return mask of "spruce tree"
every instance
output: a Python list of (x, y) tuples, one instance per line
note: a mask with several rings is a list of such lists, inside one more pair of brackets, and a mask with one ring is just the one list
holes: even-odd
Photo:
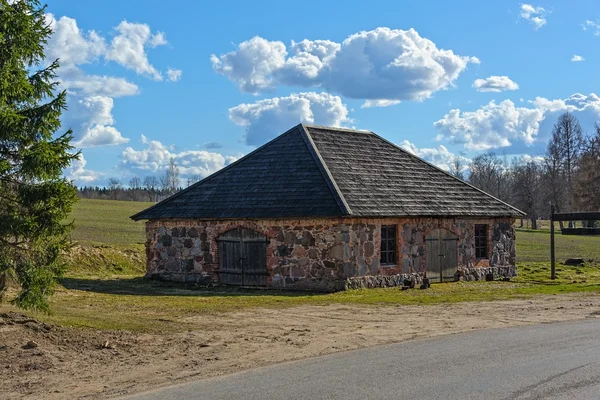
[(53, 292), (54, 285), (63, 268), (60, 262), (60, 252), (68, 245), (67, 236), (73, 225), (65, 222), (76, 199), (76, 189), (61, 173), (78, 155), (70, 144), (73, 135), (70, 130), (63, 133), (57, 132), (61, 129), (60, 115), (66, 108), (66, 91), (57, 93), (56, 71), (59, 65), (57, 60), (47, 63), (44, 56), (44, 47), (52, 31), (45, 18), (45, 7), (36, 0), (0, 0), (0, 295), (4, 293), (9, 281), (17, 282), (20, 289), (13, 301), (18, 307), (48, 311), (48, 298)]

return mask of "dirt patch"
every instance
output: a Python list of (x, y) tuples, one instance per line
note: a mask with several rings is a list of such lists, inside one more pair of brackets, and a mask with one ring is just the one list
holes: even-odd
[(281, 309), (254, 309), (240, 312), (190, 317), (185, 320), (194, 328), (185, 333), (169, 334), (144, 334), (119, 331), (101, 331), (83, 328), (66, 328), (42, 323), (21, 314), (12, 312), (0, 314), (0, 371), (3, 383), (2, 398), (108, 398), (205, 377), (214, 376), (276, 363), (376, 345), (474, 330), (600, 317), (600, 295), (578, 294), (523, 300), (424, 306), (351, 307), (344, 305), (309, 306)]

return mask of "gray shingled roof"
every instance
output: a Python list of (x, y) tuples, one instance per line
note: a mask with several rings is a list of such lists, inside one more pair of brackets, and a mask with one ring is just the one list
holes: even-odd
[(188, 218), (195, 219), (325, 217), (354, 216), (470, 216), (474, 217), (519, 216), (524, 215), (519, 210), (454, 177), (371, 132), (306, 125), (300, 124), (244, 157), (192, 186), (131, 217), (135, 220), (147, 219)]

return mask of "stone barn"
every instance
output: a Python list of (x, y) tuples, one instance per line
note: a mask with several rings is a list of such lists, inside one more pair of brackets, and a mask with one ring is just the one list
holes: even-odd
[(511, 277), (516, 275), (514, 221), (522, 212), (413, 155), (372, 132), (300, 124), (232, 164), (161, 202), (133, 216), (133, 220), (146, 220), (147, 277), (174, 281), (332, 291), (348, 288), (402, 286), (408, 279), (418, 284), (425, 275), (432, 282), (483, 279), (487, 276)]

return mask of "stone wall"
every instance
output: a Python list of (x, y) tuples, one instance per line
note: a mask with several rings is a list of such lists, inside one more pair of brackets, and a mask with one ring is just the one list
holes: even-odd
[[(509, 277), (516, 275), (515, 260), (515, 235), (511, 219), (488, 219), (476, 220), (454, 219), (382, 219), (339, 218), (335, 219), (322, 219), (235, 221), (160, 220), (147, 222), (147, 277), (187, 282), (211, 283), (219, 280), (219, 258), (217, 237), (231, 229), (246, 228), (259, 232), (267, 237), (267, 287), (321, 290), (339, 290), (345, 288), (398, 286), (413, 278), (419, 285), (421, 275), (426, 269), (426, 248), (424, 238), (432, 229), (446, 228), (458, 236), (458, 264), (457, 279), (481, 279), (491, 271), (497, 276)], [(381, 225), (398, 224), (397, 246), (399, 250), (397, 266), (381, 266), (379, 262), (381, 240), (380, 233)], [(489, 259), (477, 260), (474, 254), (474, 226), (477, 222), (490, 225), (488, 241)]]

